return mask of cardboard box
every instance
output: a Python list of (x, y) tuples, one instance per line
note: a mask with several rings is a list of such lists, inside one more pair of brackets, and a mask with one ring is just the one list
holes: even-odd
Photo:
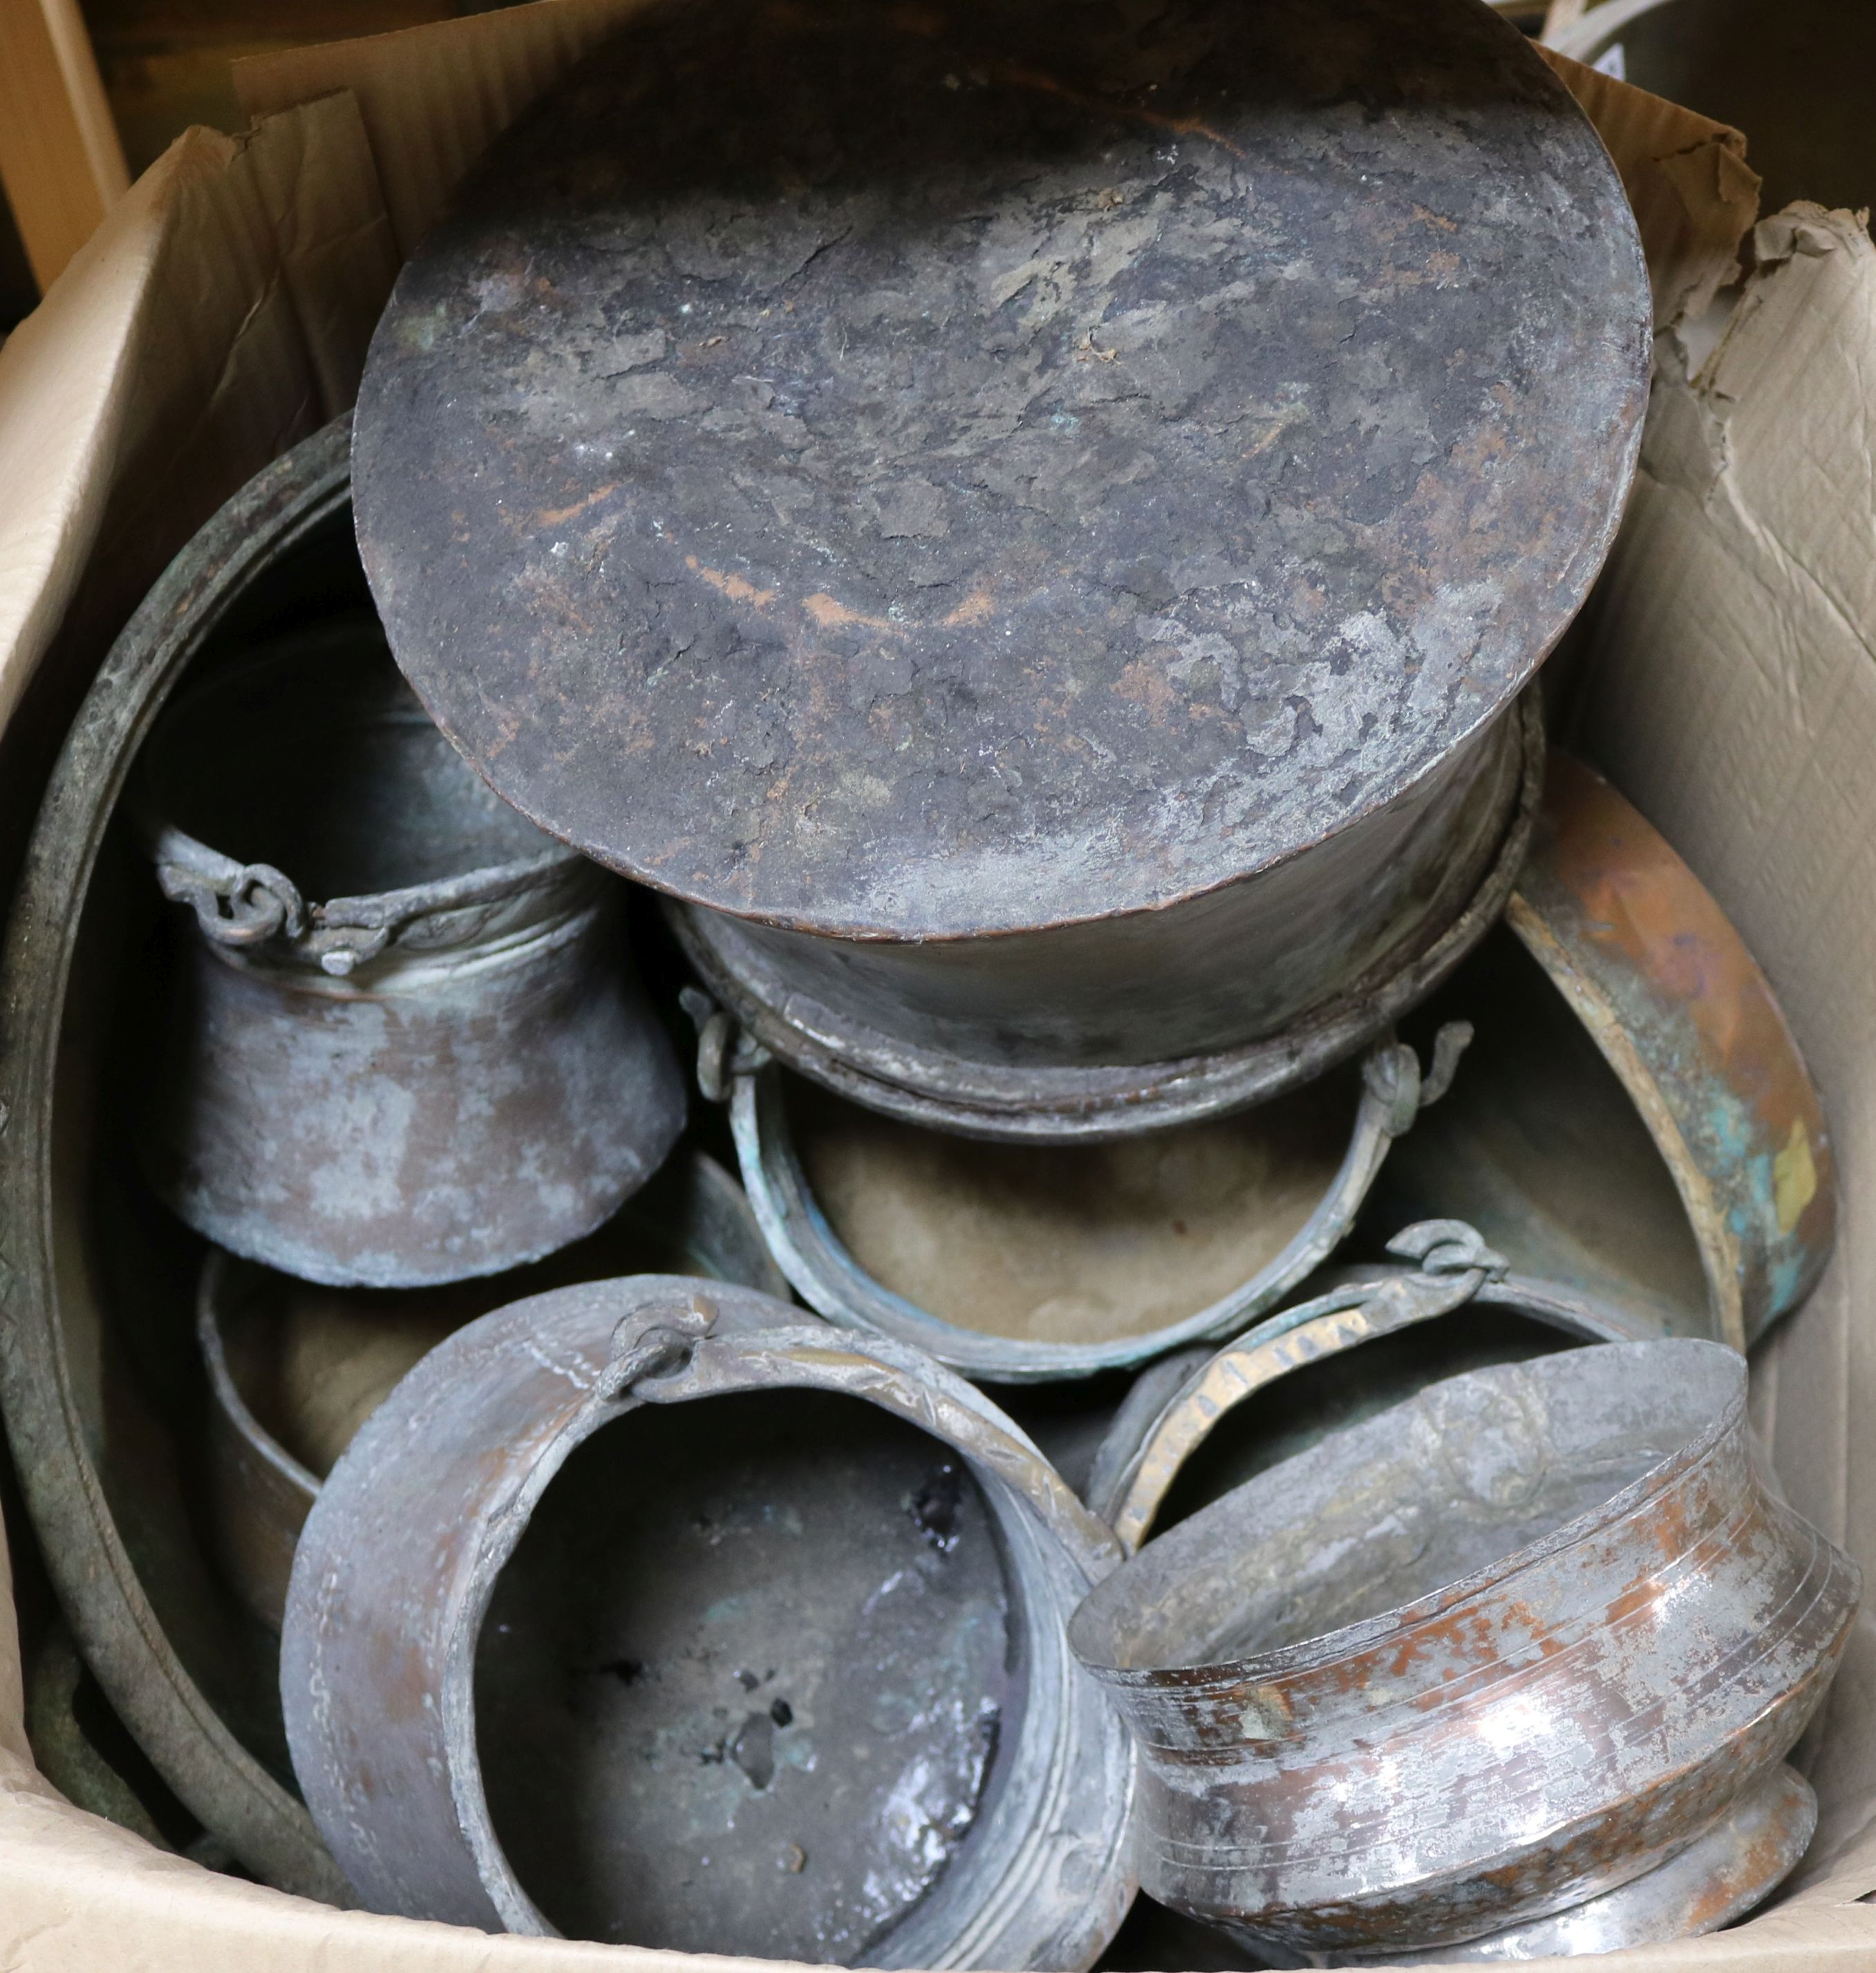
[[(1573, 735), (1683, 851), (1740, 925), (1769, 970), (1826, 1095), (1846, 1188), (1842, 1245), (1823, 1285), (1761, 1351), (1754, 1367), (1756, 1416), (1794, 1502), (1872, 1569), (1876, 1552), (1876, 1327), (1855, 1313), (1875, 1255), (1876, 996), (1876, 432), (1866, 374), (1876, 362), (1876, 251), (1857, 218), (1802, 206), (1758, 223), (1752, 273), (1720, 340), (1691, 377), (1681, 332), (1732, 279), (1758, 192), (1739, 135), (1586, 70), (1560, 64), (1620, 164), (1650, 254), (1663, 358), (1637, 491), (1615, 555), (1568, 653), (1564, 711)], [(508, 11), (241, 64), (236, 86), (256, 127), (239, 139), (192, 130), (143, 177), (0, 355), (0, 852), (8, 884), (62, 731), (115, 633), (168, 558), (244, 478), (350, 402), (369, 333), (400, 262), (486, 143), (618, 20), (634, 0), (542, 0)], [(474, 1969), (683, 1964), (683, 1955), (515, 1938), (349, 1912), (208, 1871), (69, 1805), (35, 1770), (24, 1731), (21, 1667), (9, 1602), (0, 1602), (0, 1945), (7, 1967), (31, 1969)], [(1770, 1913), (1726, 1934), (1617, 1956), (1622, 1965), (1815, 1971), (1822, 1961), (1875, 1965), (1876, 1619), (1864, 1617), (1825, 1716), (1801, 1750), (1822, 1803), (1819, 1835), (1796, 1884)], [(0, 1320), (13, 1272), (0, 1255)]]

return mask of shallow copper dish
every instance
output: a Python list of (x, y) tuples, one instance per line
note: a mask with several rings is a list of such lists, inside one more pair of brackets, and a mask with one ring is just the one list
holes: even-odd
[(273, 1641), (224, 1588), (209, 1553), (205, 1526), (178, 1484), (204, 1436), (200, 1383), (173, 1374), (185, 1361), (198, 1247), (136, 1180), (129, 1154), (134, 1094), (153, 1055), (162, 983), (150, 962), (162, 904), (124, 800), (144, 741), (177, 689), (256, 627), (338, 627), (368, 606), (351, 535), (347, 420), (340, 419), (289, 451), (234, 493), (156, 583), (100, 667), (54, 767), (7, 927), (5, 992), (17, 1016), (1, 1069), (11, 1149), (0, 1163), (0, 1240), (14, 1271), (0, 1396), (28, 1509), (75, 1642), (113, 1709), (188, 1812), (256, 1879), (300, 1895), (342, 1903), (346, 1887), (297, 1795), (285, 1783)]
[(1356, 1071), (1333, 1074), (1252, 1111), (1103, 1144), (979, 1144), (847, 1104), (762, 1060), (722, 1016), (705, 1022), (699, 1066), (706, 1093), (725, 1094), (748, 1199), (779, 1266), (806, 1301), (841, 1327), (896, 1336), (968, 1376), (1007, 1384), (1082, 1376), (1139, 1363), (1242, 1330), (1321, 1265), (1348, 1234), (1391, 1146), (1452, 1084), (1466, 1030), (1442, 1029), (1424, 1074), (1413, 1051), (1393, 1042), (1376, 1045)]
[(1383, 1225), (1438, 1216), (1466, 1219), (1522, 1274), (1557, 1280), (1603, 1300), (1652, 1314), (1662, 1327), (1747, 1346), (1804, 1297), (1827, 1262), (1835, 1238), (1838, 1180), (1820, 1098), (1766, 976), (1695, 874), (1629, 802), (1582, 762), (1553, 753), (1538, 826), (1506, 919), (1424, 1012), (1426, 1022), (1468, 1019), (1477, 1034), (1450, 1097), (1396, 1148), (1377, 1183), (1371, 1212)]

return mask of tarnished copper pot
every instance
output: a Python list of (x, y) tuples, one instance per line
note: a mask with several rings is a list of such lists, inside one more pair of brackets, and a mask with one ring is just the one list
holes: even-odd
[(529, 1292), (660, 1265), (787, 1297), (787, 1285), (773, 1265), (739, 1186), (706, 1153), (679, 1150), (604, 1229), (544, 1262), (514, 1274), (425, 1291), (334, 1290), (297, 1281), (215, 1249), (204, 1261), (197, 1294), (197, 1335), (208, 1384), (211, 1510), (221, 1569), (249, 1609), (275, 1631), (280, 1628), (295, 1545), (324, 1474), (364, 1420), (427, 1350), (470, 1320)]
[[(202, 1414), (152, 1370), (147, 1339), (186, 1335), (192, 1238), (146, 1199), (126, 1153), (158, 986), (147, 962), (149, 931), (164, 909), (126, 799), (143, 744), (170, 698), (240, 633), (338, 621), (365, 601), (351, 536), (346, 419), (301, 442), (240, 489), (173, 560), (117, 638), (84, 700), (54, 767), (8, 923), (3, 980), (11, 1041), (0, 1062), (9, 1150), (0, 1163), (0, 1241), (14, 1271), (0, 1353), (0, 1402), (28, 1509), (74, 1639), (110, 1705), (172, 1792), (247, 1873), (270, 1885), (336, 1904), (346, 1887), (297, 1795), (283, 1782), (271, 1641), (222, 1589), (175, 1483), (202, 1438)], [(136, 1013), (136, 1047), (114, 1061), (110, 1038), (117, 1021)]]
[(228, 659), (173, 706), (146, 748), (139, 789), (146, 840), (164, 893), (193, 912), (179, 929), (169, 1036), (140, 1142), (153, 1186), (182, 1217), (221, 1246), (294, 1275), (334, 1284), (409, 1288), (496, 1272), (540, 1257), (593, 1231), (658, 1166), (683, 1125), (686, 1099), (672, 1050), (636, 982), (625, 945), (618, 880), (539, 833), (480, 783), (428, 721), (367, 620), (289, 636)]
[(1132, 1756), (1121, 1720), (1066, 1647), (1066, 1617), (1119, 1551), (1027, 1439), (980, 1393), (918, 1353), (885, 1339), (853, 1339), (751, 1291), (661, 1275), (561, 1289), (493, 1312), (440, 1343), (408, 1375), (353, 1440), (320, 1490), (296, 1553), (283, 1634), (280, 1683), (295, 1769), (314, 1817), (362, 1899), (373, 1909), (502, 1929), (889, 1967), (1085, 1968), (1102, 1951), (1131, 1900)]
[(1357, 1051), (1433, 985), (1496, 917), (1517, 865), (1541, 763), (1532, 677), (1587, 592), (1622, 510), (1646, 398), (1652, 306), (1632, 213), (1593, 129), (1522, 36), (1470, 0), (1157, 1), (1128, 8), (1029, 0), (974, 10), (732, 1), (644, 8), (493, 146), (406, 264), (374, 339), (359, 399), (356, 463), (360, 547), (397, 657), (442, 726), (504, 794), (561, 838), (660, 889), (711, 991), (777, 1057), (865, 1104), (981, 1137), (1110, 1136), (1256, 1102)]
[(1122, 1706), (1143, 1755), (1138, 1852), (1143, 1887), (1175, 1909), (1289, 1953), (1436, 1948), (1531, 1921), (1613, 1890), (1684, 1850), (1779, 1765), (1825, 1693), (1861, 1592), (1856, 1567), (1785, 1503), (1760, 1466), (1744, 1421), (1745, 1363), (1724, 1345), (1678, 1339), (1593, 1346), (1452, 1379), (1255, 1478), (1154, 1542), (1093, 1592), (1070, 1625), (1072, 1645)]
[(1292, 1089), (1357, 1052), (1428, 994), (1498, 920), (1523, 859), (1542, 777), (1544, 728), (1533, 698), (1465, 747), (1407, 801), (1323, 849), (1178, 907), (1127, 917), (972, 938), (839, 940), (672, 902), (666, 915), (698, 973), (761, 1047), (846, 1098), (908, 1121), (983, 1139), (1053, 1143), (1111, 1139), (1230, 1113)]
[[(1700, 1935), (1723, 1929), (1763, 1902), (1799, 1862), (1817, 1827), (1815, 1794), (1802, 1775), (1786, 1764), (1747, 1791), (1688, 1847), (1638, 1878), (1558, 1912), (1468, 1942), (1410, 1953), (1384, 1945), (1364, 1958), (1379, 1964), (1511, 1962), (1599, 1953)], [(1360, 1964), (1355, 1955), (1328, 1955), (1324, 1964)]]
[(1246, 1113), (1188, 1124), (1113, 1144), (978, 1144), (849, 1105), (791, 1077), (716, 1015), (703, 1023), (699, 1072), (706, 1093), (725, 1097), (748, 1199), (778, 1264), (804, 1299), (840, 1327), (896, 1336), (967, 1375), (1007, 1384), (1086, 1376), (1241, 1331), (1318, 1268), (1346, 1237), (1393, 1145), (1450, 1086), (1468, 1035), (1462, 1026), (1442, 1030), (1426, 1064), (1398, 1042), (1377, 1043), (1360, 1063)]

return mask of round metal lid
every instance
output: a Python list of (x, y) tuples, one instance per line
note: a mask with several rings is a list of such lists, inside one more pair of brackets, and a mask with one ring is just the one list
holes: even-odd
[(405, 269), (374, 342), (356, 419), (355, 501), (365, 561), (397, 656), (437, 720), (503, 794), (550, 830), (619, 869), (705, 905), (847, 937), (966, 937), (1164, 906), (1302, 850), (1393, 797), (1511, 701), (1582, 600), (1619, 516), (1645, 399), (1650, 297), (1634, 225), (1615, 171), (1589, 123), (1527, 44), (1475, 0), (1022, 0), (981, 13), (863, 0), (710, 0), (640, 18), (499, 143)]

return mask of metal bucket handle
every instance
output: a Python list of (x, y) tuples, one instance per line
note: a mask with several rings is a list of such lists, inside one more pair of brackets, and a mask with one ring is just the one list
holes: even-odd
[(1319, 1359), (1442, 1315), (1477, 1297), (1514, 1305), (1551, 1325), (1598, 1342), (1634, 1340), (1645, 1333), (1613, 1311), (1552, 1284), (1525, 1282), (1510, 1276), (1508, 1262), (1463, 1221), (1431, 1220), (1410, 1225), (1387, 1242), (1388, 1252), (1418, 1263), (1416, 1270), (1348, 1282), (1272, 1318), (1195, 1368), (1145, 1430), (1137, 1451), (1110, 1475), (1097, 1471), (1091, 1486), (1091, 1506), (1111, 1525), (1126, 1553), (1138, 1552), (1180, 1469), (1228, 1412), (1277, 1379)]
[(1237, 1333), (1320, 1268), (1347, 1234), (1393, 1142), (1448, 1090), (1474, 1030), (1467, 1022), (1449, 1022), (1439, 1030), (1428, 1066), (1391, 1033), (1371, 1046), (1360, 1065), (1361, 1093), (1347, 1150), (1332, 1181), (1304, 1224), (1272, 1261), (1217, 1302), (1153, 1332), (1103, 1343), (1036, 1343), (971, 1330), (939, 1319), (876, 1281), (844, 1248), (820, 1216), (781, 1121), (771, 1052), (700, 989), (687, 986), (680, 997), (699, 1031), (697, 1082), (706, 1100), (728, 1104), (746, 1192), (776, 1261), (797, 1291), (825, 1318), (845, 1328), (897, 1336), (968, 1376), (1013, 1383), (1079, 1376), (1143, 1363), (1194, 1343), (1216, 1342)]
[(556, 848), (508, 863), (369, 896), (337, 898), (308, 907), (298, 886), (275, 865), (240, 863), (150, 813), (146, 804), (137, 803), (133, 810), (153, 861), (159, 887), (166, 899), (191, 906), (201, 933), (215, 944), (240, 951), (263, 948), (276, 940), (315, 961), (323, 973), (340, 980), (381, 956), (412, 928), (449, 914), (496, 905), (519, 895), (555, 885), (570, 894), (540, 915), (551, 936), (566, 911), (591, 908), (590, 893), (605, 881), (565, 850)]
[[(501, 943), (549, 929), (589, 906), (607, 880), (579, 852), (542, 834), (539, 846), (455, 873), (378, 892), (313, 901), (279, 868), (267, 862), (242, 863), (169, 819), (162, 770), (147, 754), (136, 767), (126, 797), (126, 810), (167, 898), (192, 907), (201, 934), (216, 947), (273, 962), (309, 964), (340, 980), (397, 947), (411, 946), (421, 965), (437, 948), (480, 944), (486, 924), (521, 900), (523, 922), (503, 926)], [(249, 655), (262, 679), (320, 649), (330, 634), (316, 632), (261, 645)], [(427, 716), (400, 683), (404, 702), (375, 709), (391, 723), (431, 728)], [(185, 714), (213, 682), (182, 699), (175, 711)]]
[(288, 939), (299, 939), (306, 930), (306, 911), (302, 894), (291, 880), (272, 865), (241, 864), (199, 843), (174, 826), (151, 823), (147, 827), (159, 887), (166, 899), (191, 906), (203, 934), (218, 944), (237, 948), (259, 945), (283, 933)]

